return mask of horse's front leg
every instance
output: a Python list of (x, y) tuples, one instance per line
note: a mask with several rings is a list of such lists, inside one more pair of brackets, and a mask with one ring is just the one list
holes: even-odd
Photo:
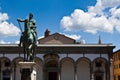
[(26, 57), (27, 51), (25, 47), (23, 47), (23, 52), (24, 56), (24, 60), (25, 62), (27, 58)]
[(32, 61), (33, 59), (32, 46), (32, 45), (31, 43), (28, 47), (27, 52), (27, 59), (28, 61)]
[(30, 51), (28, 47), (27, 49), (27, 61), (31, 60), (30, 59)]

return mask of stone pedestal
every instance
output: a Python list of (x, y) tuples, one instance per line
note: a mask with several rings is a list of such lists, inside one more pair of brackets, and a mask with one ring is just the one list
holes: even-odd
[(92, 74), (91, 80), (94, 80), (94, 74)]
[(36, 80), (36, 70), (34, 66), (35, 64), (35, 62), (19, 62), (19, 63), (21, 70), (20, 69), (21, 75), (21, 80)]

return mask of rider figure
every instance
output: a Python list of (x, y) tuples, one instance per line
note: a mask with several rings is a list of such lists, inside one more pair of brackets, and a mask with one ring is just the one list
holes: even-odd
[[(18, 18), (17, 20), (20, 22), (24, 22), (24, 27), (30, 27), (30, 30), (34, 38), (36, 44), (37, 42), (37, 37), (36, 26), (36, 22), (33, 18), (33, 14), (31, 12), (29, 15), (29, 19), (23, 19), (25, 20), (21, 19)], [(21, 46), (22, 39), (24, 32), (23, 32), (20, 39), (20, 44), (19, 45)]]

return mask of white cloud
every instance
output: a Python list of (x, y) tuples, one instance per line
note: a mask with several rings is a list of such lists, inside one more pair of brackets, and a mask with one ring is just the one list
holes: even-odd
[(111, 12), (112, 17), (116, 18), (120, 18), (120, 8), (114, 7), (110, 9), (110, 14)]
[[(67, 16), (63, 17), (63, 20), (62, 18), (61, 23), (64, 29), (68, 31), (73, 31), (74, 30), (75, 31), (80, 30), (84, 30), (85, 32), (96, 33), (97, 31), (101, 31), (112, 32), (113, 28), (112, 25), (106, 17), (104, 16), (97, 17), (97, 16), (91, 13), (82, 11), (83, 10), (77, 9), (70, 15), (72, 16)], [(71, 24), (66, 24), (69, 23)]]
[(0, 21), (8, 20), (9, 18), (8, 19), (8, 14), (6, 13), (0, 13)]
[(120, 6), (120, 0), (102, 0), (103, 5), (105, 8), (108, 7), (113, 7)]
[(4, 40), (0, 40), (0, 44), (10, 44), (12, 42), (5, 42)]
[(39, 39), (44, 38), (44, 36), (40, 36), (40, 37), (37, 38)]
[(7, 21), (9, 18), (7, 13), (0, 13), (0, 36), (17, 36), (19, 34), (20, 30), (12, 23), (10, 23)]
[(0, 44), (19, 44), (20, 41), (13, 42), (3, 41), (5, 40), (0, 40)]
[(112, 16), (109, 18), (110, 21), (117, 31), (120, 32), (120, 8), (114, 7), (110, 9), (110, 12)]
[(20, 42), (21, 41), (16, 41), (15, 44), (19, 44)]
[(88, 8), (88, 12), (91, 12), (95, 14), (102, 15), (103, 13), (102, 9), (103, 10), (102, 0), (97, 0), (97, 2), (95, 6), (89, 6)]
[(78, 41), (79, 40), (81, 39), (81, 35), (71, 34), (60, 33), (63, 34), (68, 37)]
[[(96, 2), (95, 6), (90, 6), (88, 7), (88, 11), (86, 12), (80, 9), (75, 9), (73, 13), (72, 12), (70, 16), (64, 16), (61, 21), (61, 25), (63, 29), (64, 28), (67, 31), (78, 31), (83, 30), (83, 31), (95, 34), (96, 33), (99, 31), (103, 32), (107, 32), (112, 33), (114, 29), (114, 28), (118, 31), (120, 32), (120, 23), (119, 25), (120, 19), (120, 8), (117, 6), (120, 6), (120, 0), (97, 0), (97, 4)], [(107, 11), (108, 6), (109, 8)], [(114, 4), (117, 3), (119, 4)], [(107, 3), (108, 2), (110, 3)]]
[(66, 36), (75, 40), (79, 43), (81, 44), (85, 44), (86, 43), (84, 39), (81, 38), (81, 35), (72, 34), (68, 34), (62, 33), (63, 34)]
[(20, 41), (12, 42), (1, 40), (0, 39), (0, 44), (19, 44)]

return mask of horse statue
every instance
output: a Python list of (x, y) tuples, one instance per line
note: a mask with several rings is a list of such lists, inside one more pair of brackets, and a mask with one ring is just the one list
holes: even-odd
[[(20, 39), (20, 43), (19, 45), (20, 47), (22, 43), (24, 55), (24, 61), (33, 61), (35, 56), (35, 49), (37, 41), (37, 36), (36, 29), (35, 20), (31, 18), (33, 18), (33, 16), (30, 12), (29, 17), (29, 19), (21, 20), (22, 19), (17, 19), (18, 22), (22, 22), (24, 22), (24, 33), (23, 31)], [(20, 25), (20, 23), (19, 24), (20, 27), (22, 27)], [(23, 28), (20, 28), (21, 29)]]

